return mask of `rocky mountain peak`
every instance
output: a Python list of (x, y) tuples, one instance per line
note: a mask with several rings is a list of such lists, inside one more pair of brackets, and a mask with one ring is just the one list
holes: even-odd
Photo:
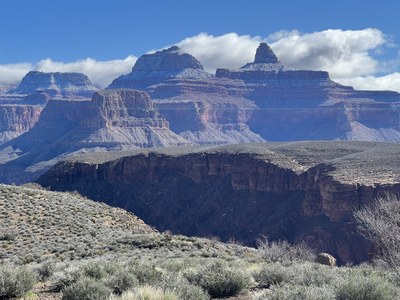
[(51, 72), (49, 73), (37, 71), (29, 71), (24, 77), (19, 85), (14, 89), (8, 92), (11, 94), (32, 94), (38, 91), (42, 91), (52, 96), (63, 97), (81, 97), (90, 98), (91, 96), (97, 89), (85, 74), (79, 73), (71, 73)]
[(185, 69), (198, 69), (202, 70), (204, 69), (202, 65), (196, 58), (189, 54), (184, 52), (180, 48), (176, 46), (171, 47), (151, 54), (146, 54), (140, 57), (137, 61), (135, 65), (132, 70), (133, 72), (138, 71), (175, 71)]
[(278, 59), (277, 57), (271, 48), (265, 43), (260, 43), (260, 44), (256, 51), (254, 63), (278, 63)]

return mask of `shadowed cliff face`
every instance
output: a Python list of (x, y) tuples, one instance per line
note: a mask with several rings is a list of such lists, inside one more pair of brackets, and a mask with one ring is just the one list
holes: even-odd
[(170, 230), (188, 235), (218, 236), (224, 240), (232, 238), (251, 245), (263, 234), (273, 239), (287, 239), (292, 242), (304, 241), (318, 251), (327, 251), (333, 253), (343, 262), (360, 262), (367, 258), (368, 245), (357, 233), (352, 214), (354, 208), (370, 203), (373, 197), (387, 191), (400, 192), (400, 165), (396, 158), (400, 152), (399, 146), (375, 143), (333, 143), (257, 144), (223, 146), (215, 148), (169, 149), (139, 153), (117, 153), (106, 155), (85, 156), (73, 161), (61, 162), (39, 179), (39, 183), (54, 190), (76, 190), (91, 198), (128, 209), (142, 218), (145, 222), (163, 230)]

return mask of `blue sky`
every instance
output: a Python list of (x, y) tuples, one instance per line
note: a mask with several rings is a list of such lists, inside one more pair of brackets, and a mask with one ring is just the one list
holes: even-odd
[[(0, 5), (0, 83), (14, 83), (27, 69), (85, 71), (99, 86), (104, 85), (115, 75), (128, 72), (137, 57), (151, 50), (156, 50), (176, 43), (199, 58), (211, 72), (221, 62), (224, 67), (237, 67), (253, 54), (255, 45), (261, 41), (268, 41), (289, 67), (314, 69), (321, 68), (330, 71), (337, 80), (364, 88), (392, 88), (400, 84), (400, 2), (393, 0), (371, 1), (367, 0), (327, 1), (316, 0), (290, 1), (286, 0), (266, 1), (234, 1), (216, 0), (188, 1), (66, 0), (1, 0)], [(290, 57), (290, 47), (305, 48), (308, 54), (302, 53)], [(349, 48), (352, 54), (335, 61), (339, 54)], [(229, 59), (220, 53), (212, 53), (217, 48), (226, 51), (226, 55), (236, 54)], [(360, 43), (360, 47), (340, 45), (341, 40), (345, 43)], [(311, 53), (317, 53), (318, 59), (311, 59)], [(221, 48), (222, 42), (231, 46)], [(104, 77), (93, 75), (104, 72)], [(328, 29), (340, 30), (331, 33)], [(292, 41), (300, 41), (299, 46)], [(351, 60), (351, 64), (346, 64), (346, 60)], [(365, 31), (372, 28), (376, 31)], [(357, 64), (364, 69), (359, 70)], [(201, 37), (206, 44), (202, 44)]]

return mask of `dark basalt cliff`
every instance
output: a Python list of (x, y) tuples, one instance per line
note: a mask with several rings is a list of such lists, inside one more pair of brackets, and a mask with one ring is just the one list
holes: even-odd
[(387, 191), (400, 193), (400, 146), (392, 144), (351, 142), (299, 142), (278, 144), (268, 143), (196, 148), (167, 148), (156, 150), (86, 155), (73, 160), (60, 162), (37, 181), (44, 186), (56, 190), (76, 190), (91, 198), (127, 209), (135, 213), (147, 223), (161, 230), (170, 230), (188, 235), (217, 236), (224, 240), (232, 238), (251, 245), (263, 234), (273, 239), (287, 239), (292, 242), (304, 241), (318, 251), (327, 251), (334, 254), (343, 262), (360, 262), (367, 258), (368, 245), (357, 233), (352, 213), (355, 208), (368, 204), (376, 196)]

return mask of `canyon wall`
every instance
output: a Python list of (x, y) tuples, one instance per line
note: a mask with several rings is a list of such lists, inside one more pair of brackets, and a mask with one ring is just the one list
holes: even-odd
[[(338, 257), (341, 262), (360, 262), (367, 258), (368, 245), (357, 232), (352, 214), (354, 209), (370, 203), (373, 198), (387, 191), (400, 193), (399, 164), (394, 162), (400, 150), (397, 146), (386, 151), (382, 151), (388, 144), (338, 143), (326, 143), (254, 144), (235, 145), (216, 148), (196, 148), (175, 153), (167, 149), (129, 155), (125, 153), (120, 158), (108, 159), (85, 156), (74, 160), (61, 162), (38, 180), (40, 184), (55, 190), (76, 190), (91, 198), (130, 210), (142, 218), (145, 222), (162, 230), (170, 230), (188, 235), (217, 236), (224, 240), (234, 239), (252, 245), (262, 234), (274, 239), (287, 239), (292, 242), (304, 241), (318, 251), (328, 251)], [(380, 178), (369, 175), (370, 169), (361, 167), (367, 154), (375, 157), (386, 156), (379, 163), (388, 168), (380, 171)], [(345, 159), (354, 156), (360, 156), (359, 163), (352, 167)]]

